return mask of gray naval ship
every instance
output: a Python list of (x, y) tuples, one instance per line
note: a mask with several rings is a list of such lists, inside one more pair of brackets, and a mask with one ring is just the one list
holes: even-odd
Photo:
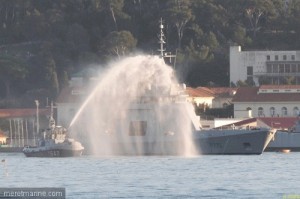
[(291, 152), (289, 151), (299, 152), (300, 150), (300, 119), (298, 115), (297, 121), (295, 123), (294, 127), (289, 130), (290, 131), (277, 130), (276, 134), (269, 144), (266, 149), (266, 151), (275, 152)]
[[(93, 139), (101, 148), (111, 152), (105, 155), (181, 155), (185, 156), (203, 154), (261, 154), (265, 149), (274, 136), (275, 132), (265, 128), (243, 129), (230, 129), (224, 130), (220, 129), (202, 130), (199, 117), (195, 113), (193, 105), (187, 99), (188, 95), (185, 92), (185, 86), (178, 86), (174, 89), (164, 91), (156, 86), (151, 88), (136, 102), (131, 104), (130, 107), (122, 112), (126, 112), (126, 117), (119, 118), (109, 126), (103, 127), (103, 133)], [(160, 92), (154, 90), (159, 88)]]
[[(201, 130), (200, 118), (195, 113), (194, 107), (188, 98), (185, 84), (181, 85), (175, 82), (167, 85), (163, 84), (163, 80), (158, 78), (162, 75), (159, 69), (158, 74), (154, 74), (149, 78), (147, 83), (141, 83), (136, 92), (142, 94), (134, 98), (128, 106), (122, 106), (118, 108), (118, 115), (111, 111), (103, 111), (107, 113), (103, 116), (97, 115), (97, 125), (93, 126), (88, 122), (83, 126), (88, 126), (92, 129), (100, 129), (102, 132), (93, 137), (90, 141), (83, 141), (85, 148), (85, 152), (90, 153), (93, 147), (99, 155), (187, 155), (210, 154), (261, 154), (275, 134), (269, 129), (242, 129), (220, 130), (216, 129), (208, 130)], [(165, 53), (164, 44), (163, 26), (161, 19), (160, 28), (160, 56), (150, 56), (144, 59), (139, 68), (152, 63), (161, 62), (161, 68), (165, 65), (165, 60), (173, 57), (169, 53)], [(102, 94), (99, 94), (97, 104), (106, 104), (101, 102)], [(106, 99), (110, 90), (115, 90), (112, 87), (105, 93)], [(123, 81), (128, 83), (132, 80), (126, 80), (124, 74)], [(90, 115), (99, 114), (97, 113), (88, 112)], [(121, 99), (122, 95), (116, 98), (116, 100)], [(120, 93), (124, 90), (115, 93)], [(92, 111), (97, 109), (92, 108)]]

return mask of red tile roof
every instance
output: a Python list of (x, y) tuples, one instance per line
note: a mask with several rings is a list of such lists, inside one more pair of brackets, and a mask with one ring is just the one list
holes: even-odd
[[(0, 118), (7, 118), (24, 117), (35, 116), (36, 114), (36, 109), (0, 109)], [(50, 114), (50, 110), (48, 109), (39, 109), (39, 115), (48, 115)]]
[(300, 101), (300, 93), (258, 93), (259, 87), (241, 87), (240, 89), (239, 87), (234, 97), (233, 98), (233, 102), (296, 102)]
[(207, 97), (228, 96), (232, 96), (232, 95), (237, 89), (237, 88), (219, 87), (199, 87), (195, 88), (187, 87), (187, 92), (190, 96), (195, 97)]
[(210, 90), (208, 88), (202, 87), (195, 88), (187, 87), (186, 91), (189, 96), (194, 97), (214, 97), (214, 93)]
[(210, 87), (212, 88), (208, 88), (216, 94), (228, 93), (232, 93), (236, 91), (237, 89), (238, 88), (224, 87)]
[(258, 119), (270, 127), (278, 129), (288, 129), (294, 126), (298, 118), (296, 117), (262, 117)]

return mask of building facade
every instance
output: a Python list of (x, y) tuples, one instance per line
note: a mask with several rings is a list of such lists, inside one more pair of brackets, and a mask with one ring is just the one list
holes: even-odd
[(240, 46), (230, 46), (230, 83), (236, 84), (239, 80), (244, 81), (250, 82), (254, 82), (256, 86), (264, 84), (272, 84), (276, 85), (285, 84), (300, 84), (300, 51), (242, 51)]
[[(242, 87), (238, 89), (236, 94), (233, 98), (234, 110), (234, 118), (259, 117), (295, 117), (299, 115), (300, 105), (300, 85), (263, 85), (259, 87)], [(249, 112), (253, 113), (249, 117)]]

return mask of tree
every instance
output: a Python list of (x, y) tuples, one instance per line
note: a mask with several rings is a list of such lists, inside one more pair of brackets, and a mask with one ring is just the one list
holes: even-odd
[(176, 27), (177, 33), (178, 43), (178, 47), (180, 50), (181, 46), (181, 43), (184, 33), (185, 28), (187, 23), (193, 18), (192, 11), (190, 7), (191, 4), (189, 0), (170, 0), (168, 4), (168, 8), (166, 11), (166, 16), (168, 20), (172, 24)]
[(38, 56), (34, 57), (30, 60), (31, 64), (30, 71), (29, 69), (30, 74), (28, 77), (27, 81), (31, 83), (31, 88), (34, 90), (46, 89), (50, 94), (49, 98), (50, 97), (54, 99), (58, 93), (59, 89), (58, 76), (57, 78), (56, 66), (55, 62), (50, 52), (41, 52)]
[(6, 91), (6, 98), (10, 98), (11, 96), (11, 83), (15, 81), (23, 80), (25, 77), (27, 73), (26, 65), (20, 60), (14, 57), (7, 55), (1, 55), (0, 58), (0, 81), (2, 81), (4, 83)]
[(118, 58), (127, 54), (136, 46), (137, 42), (137, 41), (129, 31), (121, 31), (119, 32), (116, 31), (112, 32), (106, 37), (104, 45), (102, 47), (104, 50), (105, 48), (108, 55), (114, 55), (118, 56)]
[(246, 28), (241, 27), (243, 26), (238, 25), (234, 27), (233, 38), (232, 38), (235, 44), (242, 45), (249, 45), (251, 42), (252, 41), (251, 38), (248, 37), (247, 34)]

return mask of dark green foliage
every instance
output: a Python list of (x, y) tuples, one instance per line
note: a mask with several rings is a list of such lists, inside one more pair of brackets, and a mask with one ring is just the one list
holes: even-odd
[(224, 108), (209, 108), (202, 104), (201, 104), (197, 107), (196, 105), (195, 108), (196, 114), (200, 116), (203, 119), (223, 118), (233, 118), (234, 114), (234, 109), (233, 104), (231, 104)]
[[(190, 86), (205, 86), (209, 84), (220, 86), (229, 86), (229, 45), (234, 44), (241, 45), (245, 49), (294, 50), (300, 49), (300, 40), (298, 39), (300, 31), (300, 1), (296, 0), (283, 1), (278, 0), (162, 0), (7, 0), (1, 0), (0, 5), (0, 54), (1, 60), (0, 98), (28, 98), (27, 94), (30, 90), (37, 98), (41, 92), (51, 98), (55, 98), (61, 89), (67, 85), (68, 79), (72, 74), (82, 70), (91, 65), (103, 65), (112, 59), (138, 51), (151, 54), (155, 54), (158, 47), (157, 40), (159, 18), (163, 17), (167, 46), (167, 50), (177, 54), (175, 69), (181, 82), (185, 82)], [(251, 86), (253, 82), (234, 82), (235, 86)], [(296, 81), (292, 79), (284, 79), (280, 82), (292, 83)], [(261, 82), (268, 82), (268, 79), (262, 79)], [(8, 61), (5, 57), (10, 57)]]

